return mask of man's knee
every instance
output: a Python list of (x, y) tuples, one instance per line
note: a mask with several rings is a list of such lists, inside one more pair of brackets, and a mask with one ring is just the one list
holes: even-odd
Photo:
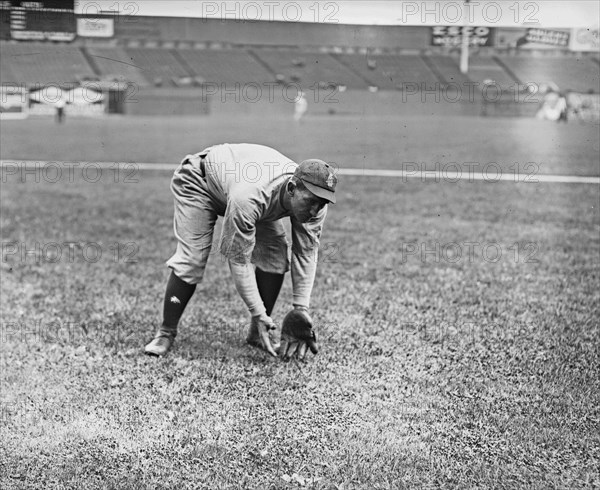
[(176, 254), (167, 261), (167, 265), (174, 273), (178, 277), (183, 281), (191, 285), (199, 284), (203, 279), (206, 266), (206, 260), (197, 260), (186, 257), (181, 257)]

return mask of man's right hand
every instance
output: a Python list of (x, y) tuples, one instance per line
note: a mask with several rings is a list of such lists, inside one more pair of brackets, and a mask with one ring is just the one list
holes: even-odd
[[(258, 316), (252, 317), (251, 331), (247, 342), (264, 350), (273, 356), (278, 357), (271, 343), (269, 332), (276, 329), (274, 322), (269, 316), (264, 313)], [(255, 331), (257, 334), (258, 339), (254, 338)]]

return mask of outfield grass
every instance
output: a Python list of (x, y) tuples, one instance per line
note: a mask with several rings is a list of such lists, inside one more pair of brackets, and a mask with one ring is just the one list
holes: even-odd
[(48, 160), (177, 163), (188, 153), (194, 153), (209, 145), (224, 142), (256, 142), (284, 149), (287, 155), (298, 160), (318, 156), (341, 167), (397, 169), (430, 169), (455, 170), (454, 162), (466, 172), (485, 170), (493, 181), (498, 167), (505, 173), (599, 175), (600, 147), (597, 125), (559, 125), (553, 122), (528, 119), (503, 118), (399, 116), (309, 116), (299, 125), (289, 118), (271, 116), (262, 120), (242, 115), (235, 118), (211, 117), (190, 118), (158, 117), (114, 117), (102, 119), (71, 118), (63, 125), (56, 125), (51, 118), (31, 118), (26, 120), (3, 122), (0, 138), (3, 159), (26, 160)]
[[(1, 483), (3, 488), (475, 488), (588, 488), (600, 485), (599, 285), (600, 225), (597, 185), (426, 182), (346, 177), (340, 182), (339, 204), (331, 208), (324, 234), (312, 309), (321, 338), (321, 353), (305, 363), (276, 361), (244, 345), (247, 316), (218, 254), (212, 256), (205, 279), (185, 313), (175, 351), (164, 360), (145, 358), (140, 351), (158, 323), (167, 271), (163, 264), (174, 248), (168, 171), (139, 171), (136, 183), (115, 182), (109, 171), (95, 185), (76, 175), (75, 182), (20, 181), (20, 176), (7, 176), (2, 185), (2, 386)], [(112, 141), (114, 130), (100, 122), (104, 136), (94, 136), (89, 121), (83, 121), (68, 145), (60, 148), (54, 135), (76, 122), (72, 118), (63, 129), (35, 120), (27, 137), (2, 124), (2, 158), (137, 161), (172, 161), (195, 148), (191, 143), (209, 120), (195, 120), (185, 148), (171, 132), (163, 137), (153, 130), (125, 147)], [(595, 141), (573, 150), (572, 139), (589, 137), (566, 126), (542, 126), (549, 131), (566, 131), (554, 145), (560, 156), (541, 168), (553, 173), (598, 174)], [(344, 133), (322, 121), (297, 128), (314, 154), (356, 163), (356, 139), (347, 120)], [(496, 126), (506, 136), (512, 127), (500, 119), (495, 126), (484, 120), (489, 135), (459, 150), (473, 162), (483, 155), (508, 162), (523, 143), (514, 133), (514, 145), (493, 140)], [(435, 134), (412, 141), (423, 155), (432, 155), (454, 145)], [(294, 158), (302, 154), (302, 142), (286, 131), (279, 131), (280, 149)], [(280, 321), (292, 302), (289, 277), (273, 317)], [(260, 128), (238, 126), (227, 140), (252, 140)], [(398, 144), (388, 141), (385, 127), (376, 150), (391, 155)], [(115, 127), (126, 123), (140, 136), (146, 120), (119, 120)], [(208, 140), (226, 136), (230, 127), (216, 124)], [(64, 241), (72, 241), (72, 261), (65, 245), (55, 263), (53, 254)], [(512, 123), (534, 132), (538, 121), (516, 121)], [(103, 255), (94, 263), (82, 255), (99, 250)], [(17, 242), (21, 250), (9, 255), (6, 242)], [(369, 155), (369, 166), (391, 168)], [(105, 142), (105, 150), (85, 142), (90, 139)], [(276, 144), (276, 134), (259, 140)], [(369, 129), (366, 137), (375, 140), (376, 130)], [(34, 252), (21, 258), (22, 246)], [(114, 242), (123, 245), (115, 257)]]

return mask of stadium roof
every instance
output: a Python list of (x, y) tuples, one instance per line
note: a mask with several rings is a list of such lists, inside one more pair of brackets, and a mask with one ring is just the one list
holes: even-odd
[(467, 15), (471, 24), (504, 27), (534, 26), (541, 27), (599, 27), (600, 3), (594, 0), (563, 0), (507, 1), (471, 0), (468, 8), (463, 1), (445, 0), (414, 0), (378, 0), (360, 1), (356, 0), (324, 1), (291, 1), (285, 0), (255, 1), (249, 0), (225, 1), (175, 0), (147, 0), (135, 2), (116, 2), (112, 0), (77, 0), (75, 12), (93, 14), (99, 11), (114, 12), (119, 7), (121, 15), (161, 16), (245, 20), (262, 20), (374, 25), (462, 25)]

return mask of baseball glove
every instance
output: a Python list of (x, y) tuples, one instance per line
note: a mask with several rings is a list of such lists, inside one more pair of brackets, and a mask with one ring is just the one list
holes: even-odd
[(311, 318), (307, 311), (303, 309), (294, 309), (287, 314), (284, 318), (282, 324), (280, 353), (284, 360), (288, 360), (296, 354), (300, 360), (304, 359), (308, 347), (316, 355), (318, 351), (316, 333), (313, 328), (313, 323)]

